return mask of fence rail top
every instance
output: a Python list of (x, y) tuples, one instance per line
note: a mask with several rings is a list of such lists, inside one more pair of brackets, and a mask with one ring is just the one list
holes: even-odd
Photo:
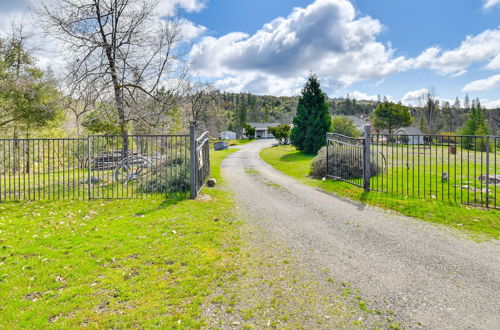
[(81, 138), (0, 138), (0, 141), (65, 141), (69, 140), (78, 141), (87, 141), (88, 137), (85, 137)]
[[(78, 137), (56, 138), (0, 138), (0, 141), (65, 141), (69, 140), (80, 141), (85, 141), (91, 138), (99, 137), (100, 138), (122, 138), (122, 135), (89, 135), (85, 137)], [(148, 138), (153, 137), (175, 137), (173, 138), (180, 137), (189, 137), (189, 135), (177, 134), (173, 135), (126, 135), (127, 138), (138, 138), (143, 137)]]
[(335, 138), (345, 139), (352, 140), (360, 141), (364, 141), (364, 139), (362, 138), (356, 138), (336, 133), (327, 133), (327, 137), (328, 139)]
[[(392, 134), (386, 133), (371, 133), (372, 136), (392, 136), (396, 137), (405, 136), (418, 136), (429, 137), (450, 138), (448, 137), (457, 138), (461, 137), (468, 138), (492, 138), (496, 139), (500, 138), (500, 136), (494, 135), (447, 135), (449, 134), (444, 135), (437, 133), (439, 134), (402, 134), (390, 133)], [(330, 134), (337, 134), (335, 133), (327, 133)]]
[(207, 131), (205, 132), (195, 140), (199, 143), (203, 141), (208, 138), (208, 136), (209, 132)]

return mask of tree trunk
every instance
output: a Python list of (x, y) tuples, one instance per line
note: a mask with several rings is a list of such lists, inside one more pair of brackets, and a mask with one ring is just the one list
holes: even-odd
[(123, 95), (122, 93), (123, 89), (119, 83), (118, 76), (116, 70), (116, 64), (112, 56), (111, 51), (112, 50), (108, 49), (106, 51), (110, 67), (110, 72), (112, 80), (114, 91), (115, 100), (119, 122), (120, 128), (120, 133), (122, 137), (122, 158), (127, 157), (129, 148), (128, 133), (125, 113)]
[(75, 121), (77, 133), (77, 137), (80, 137), (81, 132), (80, 131), (80, 115), (76, 115), (76, 117)]

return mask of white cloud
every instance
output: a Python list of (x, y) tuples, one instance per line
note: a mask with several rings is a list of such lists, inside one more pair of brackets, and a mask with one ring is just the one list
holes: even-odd
[(429, 93), (429, 89), (424, 88), (423, 89), (415, 90), (407, 92), (403, 97), (401, 101), (403, 104), (408, 105), (415, 105), (413, 106), (419, 105), (419, 104), (424, 96), (428, 93)]
[[(297, 77), (305, 78), (311, 71), (317, 73), (323, 85), (332, 88), (349, 85), (358, 81), (382, 78), (390, 74), (410, 68), (411, 62), (402, 57), (394, 58), (394, 49), (375, 40), (384, 27), (378, 20), (366, 16), (357, 18), (355, 9), (348, 0), (317, 0), (305, 8), (295, 8), (289, 16), (276, 18), (253, 35), (236, 32), (218, 38), (206, 37), (193, 47), (190, 54), (193, 66), (202, 76), (224, 79), (224, 84), (228, 89), (249, 90), (259, 84), (254, 78), (261, 78), (259, 90), (275, 90), (277, 82), (283, 87), (282, 92), (296, 90), (290, 87)], [(230, 81), (235, 84), (229, 86)]]
[(499, 4), (500, 4), (500, 0), (485, 0), (485, 2), (483, 8), (485, 9), (489, 9)]
[(373, 101), (377, 101), (379, 97), (379, 95), (369, 95), (365, 93), (359, 91), (355, 91), (348, 93), (348, 94), (351, 99)]
[(176, 6), (178, 6), (183, 9), (189, 12), (198, 12), (205, 8), (207, 0), (160, 0), (158, 6), (160, 13), (164, 15), (170, 15), (175, 10)]
[(465, 87), (461, 90), (465, 92), (476, 91), (485, 91), (497, 86), (500, 86), (500, 74), (498, 74), (488, 78), (479, 80), (473, 81), (464, 86)]
[[(61, 42), (44, 33), (38, 23), (36, 18), (30, 10), (34, 9), (38, 4), (38, 0), (20, 0), (16, 1), (8, 0), (0, 0), (0, 32), (0, 36), (4, 36), (11, 33), (11, 22), (18, 24), (22, 22), (24, 32), (31, 36), (29, 41), (28, 48), (33, 49), (37, 59), (37, 65), (43, 69), (51, 68), (56, 74), (64, 72), (66, 66), (68, 61), (64, 58), (65, 45)], [(191, 12), (202, 10), (208, 0), (160, 0), (157, 9), (157, 19), (160, 20), (162, 15), (170, 15), (178, 4), (181, 9)], [(189, 44), (202, 35), (206, 31), (206, 27), (194, 23), (186, 19), (182, 19), (180, 27), (180, 32), (182, 40), (185, 44)], [(42, 0), (49, 6), (55, 0)]]
[(450, 74), (454, 76), (462, 75), (470, 65), (477, 63), (489, 62), (486, 67), (489, 69), (495, 69), (500, 68), (500, 56), (498, 51), (500, 48), (500, 29), (488, 29), (477, 35), (473, 36), (467, 36), (458, 48), (452, 50), (444, 51), (438, 47), (433, 47), (429, 48), (412, 61), (415, 68), (430, 68), (442, 74)]
[(306, 81), (305, 77), (299, 77), (284, 79), (277, 78), (271, 75), (256, 73), (249, 73), (234, 77), (230, 76), (213, 82), (216, 88), (230, 92), (248, 92), (250, 91), (255, 94), (266, 95), (285, 95), (289, 96), (294, 95), (298, 95)]
[(500, 108), (500, 99), (494, 100), (485, 99), (481, 99), (480, 101), (482, 106), (488, 109), (491, 109)]
[(409, 91), (405, 94), (401, 100), (401, 104), (412, 106), (422, 106), (427, 94), (430, 93), (434, 99), (438, 101), (442, 104), (445, 102), (452, 104), (455, 102), (455, 99), (451, 99), (442, 97), (434, 94), (435, 92), (434, 90), (430, 90), (426, 88), (422, 88), (417, 90)]
[(352, 4), (346, 0), (317, 0), (305, 8), (296, 8), (286, 17), (279, 17), (265, 25), (253, 35), (239, 32), (233, 32), (218, 38), (207, 36), (192, 48), (190, 55), (193, 66), (202, 76), (225, 81), (219, 85), (235, 91), (266, 91), (276, 90), (276, 84), (283, 87), (281, 93), (290, 93), (299, 87), (290, 88), (296, 77), (304, 78), (311, 72), (318, 74), (326, 90), (330, 92), (360, 81), (382, 79), (395, 73), (418, 69), (427, 68), (442, 74), (455, 77), (465, 74), (472, 64), (484, 63), (486, 69), (495, 70), (500, 68), (500, 28), (486, 30), (476, 35), (466, 37), (456, 49), (444, 50), (437, 46), (428, 48), (415, 58), (395, 57), (395, 49), (378, 41), (377, 38), (383, 29), (382, 23), (368, 16), (358, 17)]
[(199, 25), (197, 25), (191, 21), (187, 20), (183, 20), (182, 22), (181, 29), (181, 33), (183, 42), (190, 42), (195, 39), (201, 36), (206, 32), (207, 28), (203, 26)]

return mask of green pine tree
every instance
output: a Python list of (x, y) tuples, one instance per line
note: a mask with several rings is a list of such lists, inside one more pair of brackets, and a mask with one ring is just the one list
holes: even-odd
[[(469, 136), (485, 136), (491, 133), (484, 116), (483, 109), (478, 104), (474, 104), (470, 110), (469, 116), (462, 129), (461, 134)], [(466, 149), (474, 149), (480, 151), (486, 151), (486, 143), (484, 138), (462, 138), (462, 147)]]
[(326, 144), (326, 133), (331, 129), (331, 119), (327, 102), (327, 97), (321, 89), (319, 81), (315, 75), (311, 75), (308, 80), (302, 91), (297, 108), (297, 113), (293, 121), (294, 126), (291, 135), (291, 142), (297, 149), (310, 154), (316, 154), (320, 148)]

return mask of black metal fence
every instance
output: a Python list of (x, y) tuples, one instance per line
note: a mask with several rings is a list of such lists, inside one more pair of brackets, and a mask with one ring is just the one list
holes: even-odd
[[(117, 136), (90, 136), (90, 160), (88, 184), (89, 199), (96, 199), (140, 198), (147, 194), (165, 194), (170, 197), (185, 197), (189, 191), (190, 162), (189, 143), (189, 136), (181, 135), (132, 135), (127, 137)], [(123, 151), (123, 145), (127, 145), (127, 153)]]
[[(330, 177), (363, 187), (367, 190), (371, 190), (412, 197), (478, 206), (487, 208), (500, 209), (500, 136), (427, 135), (371, 134), (366, 133), (363, 139), (357, 139), (327, 134), (329, 161), (328, 173)], [(343, 161), (332, 161), (335, 159), (343, 159)]]
[[(110, 199), (139, 198), (152, 194), (161, 194), (170, 197), (196, 197), (209, 175), (209, 158), (208, 135), (204, 134), (208, 139), (201, 141), (189, 135), (145, 135), (113, 136), (90, 136), (86, 138), (52, 139), (0, 139), (0, 201), (33, 200), (87, 199)], [(191, 141), (199, 141), (202, 149), (201, 157), (191, 157)], [(197, 181), (192, 182), (191, 168), (197, 169)]]

